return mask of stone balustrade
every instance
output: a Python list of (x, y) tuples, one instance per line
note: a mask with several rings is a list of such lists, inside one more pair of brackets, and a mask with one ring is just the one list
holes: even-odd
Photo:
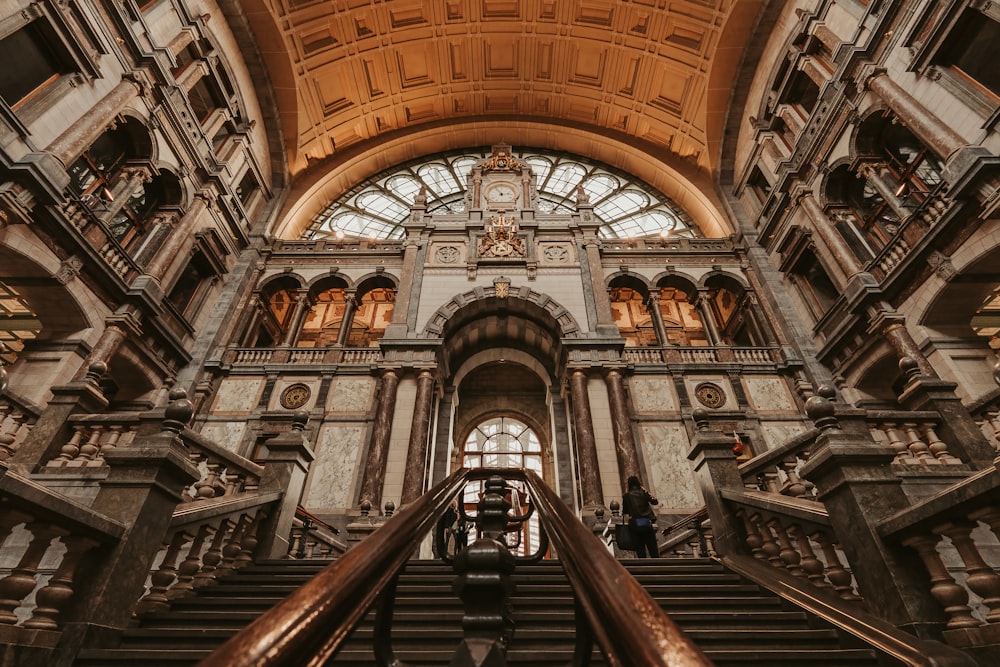
[(8, 395), (3, 395), (0, 399), (0, 463), (9, 460), (17, 450), (20, 444), (30, 431), (31, 427), (38, 420), (38, 410), (30, 407)]
[(623, 355), (626, 362), (634, 364), (653, 364), (674, 363), (697, 364), (733, 363), (746, 364), (774, 364), (777, 360), (777, 349), (766, 347), (711, 347), (707, 346), (691, 347), (670, 347), (633, 347), (625, 348)]
[(896, 454), (894, 465), (917, 466), (958, 466), (964, 464), (961, 460), (951, 454), (947, 445), (937, 434), (940, 417), (936, 412), (908, 412), (888, 413), (879, 411), (868, 414), (867, 422), (872, 438), (879, 444), (887, 446)]
[(329, 559), (343, 554), (347, 549), (347, 545), (335, 537), (332, 532), (307, 520), (296, 517), (293, 522), (289, 543), (288, 557), (294, 559)]
[(58, 630), (61, 626), (61, 616), (71, 603), (83, 577), (90, 573), (80, 567), (86, 556), (95, 550), (108, 548), (119, 540), (124, 532), (124, 526), (87, 510), (57, 494), (12, 473), (0, 465), (0, 547), (5, 555), (0, 562), (0, 625), (21, 627), (27, 630)]
[(1000, 390), (995, 394), (971, 407), (970, 412), (986, 438), (996, 451), (1000, 452)]
[(104, 453), (112, 448), (128, 446), (134, 441), (140, 421), (140, 415), (133, 413), (123, 413), (71, 418), (71, 437), (62, 447), (58, 455), (46, 463), (46, 469), (71, 468), (90, 468), (105, 466)]
[(87, 202), (74, 196), (70, 196), (67, 201), (59, 206), (61, 211), (65, 218), (83, 237), (89, 244), (104, 260), (116, 275), (128, 283), (142, 272), (139, 267), (111, 234), (107, 227), (93, 212)]
[(351, 365), (367, 365), (380, 362), (383, 356), (380, 348), (239, 348), (228, 350), (225, 356), (226, 363), (241, 366), (260, 366), (274, 364), (312, 365), (330, 364)]
[(226, 504), (217, 508), (221, 513), (212, 513), (204, 518), (201, 511), (193, 519), (183, 512), (178, 512), (155, 560), (147, 582), (146, 591), (136, 607), (137, 615), (167, 609), (170, 600), (183, 597), (198, 588), (216, 583), (219, 578), (252, 562), (258, 541), (259, 528), (269, 513), (270, 501), (265, 504), (233, 512)]
[(811, 501), (798, 501), (799, 505), (785, 505), (786, 512), (778, 511), (779, 507), (748, 494), (741, 498), (736, 494), (726, 494), (728, 500), (733, 504), (735, 513), (743, 524), (745, 541), (754, 557), (777, 568), (781, 568), (821, 589), (832, 591), (843, 600), (855, 603), (864, 602), (857, 590), (857, 584), (851, 572), (845, 565), (845, 559), (839, 548), (839, 543), (821, 504)]
[(817, 434), (816, 430), (812, 429), (794, 437), (781, 446), (763, 453), (740, 466), (739, 471), (744, 483), (745, 488), (773, 493), (794, 498), (815, 498), (816, 491), (812, 483), (800, 477), (799, 470), (810, 459), (810, 451)]
[(198, 433), (185, 429), (181, 434), (181, 438), (189, 453), (189, 460), (198, 470), (202, 477), (184, 490), (183, 497), (186, 502), (194, 502), (232, 496), (243, 493), (257, 492), (263, 471), (262, 467), (232, 452)]

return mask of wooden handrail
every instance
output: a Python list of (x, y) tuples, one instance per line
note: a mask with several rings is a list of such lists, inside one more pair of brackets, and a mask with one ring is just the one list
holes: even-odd
[(461, 469), (400, 511), (370, 536), (200, 662), (200, 667), (231, 667), (242, 664), (257, 667), (319, 667), (334, 655), (386, 586), (397, 577), (418, 544), (444, 513), (450, 502), (467, 482), (496, 475), (525, 482), (542, 524), (556, 548), (580, 606), (609, 665), (613, 667), (686, 667), (709, 666), (713, 663), (679, 629), (644, 588), (625, 569), (590, 532), (571, 509), (535, 473), (517, 469)]

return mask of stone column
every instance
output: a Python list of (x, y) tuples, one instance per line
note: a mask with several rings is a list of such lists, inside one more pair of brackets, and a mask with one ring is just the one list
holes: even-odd
[(887, 179), (886, 173), (888, 169), (885, 163), (878, 162), (876, 163), (866, 163), (860, 166), (859, 171), (874, 188), (901, 221), (910, 216), (913, 210), (902, 202), (896, 194), (896, 188)]
[(142, 184), (151, 182), (152, 176), (148, 167), (142, 166), (129, 166), (122, 170), (122, 179), (114, 185), (111, 201), (107, 203), (107, 209), (98, 212), (98, 217), (106, 223), (114, 218), (116, 214), (122, 210), (136, 191)]
[(131, 335), (137, 337), (142, 333), (135, 316), (130, 311), (123, 314), (111, 316), (106, 321), (106, 326), (103, 332), (74, 377), (74, 381), (83, 380), (93, 363), (104, 363), (108, 365), (124, 341)]
[(417, 379), (417, 390), (414, 402), (413, 414), (402, 488), (401, 505), (405, 505), (415, 500), (421, 495), (427, 468), (427, 455), (430, 431), (435, 380), (434, 375), (430, 370), (422, 370)]
[(308, 289), (304, 288), (297, 291), (295, 307), (289, 323), (289, 327), (281, 344), (290, 348), (295, 343), (306, 315), (307, 309), (311, 306), (311, 302)]
[(127, 105), (139, 96), (140, 86), (135, 80), (123, 79), (118, 85), (97, 103), (89, 108), (88, 112), (69, 127), (46, 148), (46, 152), (54, 156), (66, 167), (86, 151), (90, 146), (108, 127)]
[(807, 215), (812, 223), (812, 227), (824, 243), (848, 280), (854, 275), (863, 270), (859, 260), (838, 231), (833, 225), (830, 219), (817, 202), (811, 193), (805, 193), (798, 200)]
[[(354, 290), (349, 290), (345, 292), (345, 308), (337, 338), (336, 345), (342, 347), (347, 346), (350, 331), (355, 313), (358, 305)], [(398, 306), (398, 298), (393, 311), (394, 317)]]
[(711, 346), (718, 346), (722, 345), (722, 340), (715, 321), (710, 304), (709, 293), (707, 289), (701, 287), (698, 291), (696, 306), (702, 318), (705, 329)]
[(646, 302), (646, 306), (650, 314), (656, 335), (660, 345), (664, 347), (669, 345), (668, 339), (660, 308), (659, 295), (659, 290), (652, 290)]
[(623, 379), (620, 371), (613, 369), (606, 373), (605, 378), (608, 394), (611, 413), (616, 450), (616, 454), (623, 488), (625, 488), (625, 481), (631, 476), (640, 476), (637, 450), (632, 428), (630, 411), (627, 402)]
[(161, 283), (170, 267), (185, 245), (191, 241), (195, 224), (203, 213), (208, 209), (210, 201), (210, 194), (206, 192), (200, 192), (193, 199), (188, 209), (174, 227), (163, 243), (145, 267), (145, 273)]
[(577, 368), (570, 375), (569, 382), (577, 457), (583, 506), (587, 508), (596, 507), (604, 505), (596, 443), (593, 427), (593, 422), (588, 393), (586, 372)]
[(869, 76), (862, 78), (862, 84), (887, 103), (899, 120), (926, 146), (941, 158), (946, 159), (956, 150), (967, 144), (964, 138), (938, 117), (931, 113), (901, 86), (890, 78), (884, 69), (874, 69)]
[(385, 369), (380, 380), (379, 395), (370, 443), (359, 494), (359, 501), (368, 501), (374, 509), (380, 506), (393, 419), (399, 378), (395, 369)]
[(901, 314), (881, 310), (872, 318), (869, 333), (880, 333), (890, 344), (900, 360), (908, 356), (917, 362), (921, 375), (933, 378), (939, 377), (933, 367), (917, 345), (905, 325), (905, 319)]

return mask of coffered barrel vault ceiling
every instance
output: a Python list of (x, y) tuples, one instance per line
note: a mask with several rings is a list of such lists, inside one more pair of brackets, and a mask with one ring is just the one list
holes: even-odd
[(656, 150), (685, 170), (707, 175), (712, 172), (736, 70), (762, 2), (758, 0), (286, 0), (242, 0), (243, 9), (274, 89), (292, 180), (313, 166), (335, 167), (338, 154), (364, 152), (384, 137), (404, 135), (437, 124), (490, 121), (530, 122), (570, 127)]

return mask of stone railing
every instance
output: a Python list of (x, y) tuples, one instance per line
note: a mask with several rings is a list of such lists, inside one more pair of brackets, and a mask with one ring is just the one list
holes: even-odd
[(225, 363), (241, 366), (259, 366), (277, 364), (310, 365), (333, 364), (367, 365), (381, 361), (383, 353), (378, 347), (369, 348), (236, 348), (228, 350), (224, 356)]
[(886, 280), (920, 242), (930, 229), (938, 223), (947, 210), (949, 205), (944, 195), (945, 185), (943, 181), (920, 205), (901, 225), (895, 236), (874, 259), (870, 266), (871, 273), (880, 283)]
[(970, 412), (986, 438), (995, 449), (1000, 453), (1000, 388), (970, 407)]
[(241, 500), (228, 499), (208, 501), (204, 504), (180, 506), (174, 513), (174, 517), (148, 578), (146, 589), (136, 608), (137, 615), (166, 609), (170, 601), (189, 594), (198, 588), (216, 583), (219, 578), (252, 562), (259, 539), (259, 531), (271, 508), (281, 498), (279, 491)]
[(60, 209), (67, 220), (107, 264), (114, 274), (126, 282), (130, 281), (141, 273), (140, 268), (110, 233), (107, 227), (91, 210), (85, 201), (72, 195), (70, 200), (60, 205)]
[(815, 498), (815, 490), (812, 484), (799, 476), (799, 469), (810, 459), (810, 450), (818, 433), (814, 428), (792, 438), (781, 446), (758, 455), (738, 467), (746, 489), (762, 491), (797, 498)]
[(117, 447), (129, 446), (134, 440), (141, 421), (141, 415), (137, 413), (110, 413), (97, 415), (75, 416), (70, 418), (71, 435), (68, 441), (62, 446), (59, 454), (45, 464), (46, 469), (65, 468), (91, 468), (105, 466), (104, 453)]
[[(91, 551), (109, 548), (119, 541), (125, 530), (124, 525), (102, 516), (8, 470), (0, 463), (0, 548), (4, 557), (0, 560), (0, 625), (17, 626), (27, 631), (58, 630), (61, 626), (61, 615), (73, 601), (82, 578), (90, 574), (79, 569), (81, 562)], [(54, 639), (51, 635), (32, 635), (35, 641), (45, 642)]]
[(6, 393), (0, 397), (0, 463), (9, 460), (17, 450), (21, 443), (30, 431), (33, 424), (37, 421), (40, 409), (27, 405), (26, 401), (20, 400), (8, 393)]
[(943, 633), (946, 641), (959, 648), (997, 643), (1000, 636), (1000, 575), (991, 565), (1000, 533), (1000, 473), (995, 466), (980, 472), (925, 500), (891, 517), (879, 525), (879, 532), (885, 540), (914, 550), (925, 566), (930, 594), (941, 606), (947, 618), (947, 630)]
[(870, 411), (866, 419), (871, 436), (876, 443), (889, 447), (896, 455), (893, 464), (911, 466), (956, 466), (964, 464), (961, 460), (950, 454), (948, 446), (937, 434), (941, 418), (937, 412), (895, 411)]
[(626, 362), (636, 364), (655, 364), (674, 363), (697, 364), (732, 363), (747, 364), (774, 364), (778, 360), (777, 355), (779, 351), (775, 348), (763, 347), (729, 347), (725, 346), (713, 347), (702, 346), (696, 347), (683, 347), (670, 346), (666, 347), (626, 347), (623, 354)]
[(347, 552), (348, 545), (336, 537), (335, 529), (319, 522), (308, 514), (301, 515), (297, 514), (293, 522), (289, 544), (288, 559), (330, 559)]
[(237, 495), (257, 491), (264, 468), (232, 452), (211, 440), (189, 429), (184, 429), (180, 434), (183, 442), (189, 453), (189, 459), (199, 471), (201, 478), (184, 491), (184, 499), (190, 502)]
[(775, 567), (785, 569), (792, 575), (808, 581), (817, 588), (831, 591), (844, 600), (851, 602), (862, 602), (853, 575), (844, 562), (837, 539), (823, 504), (812, 500), (785, 498), (777, 500), (770, 493), (754, 491), (724, 491), (723, 495), (742, 524), (745, 543), (754, 557)]

